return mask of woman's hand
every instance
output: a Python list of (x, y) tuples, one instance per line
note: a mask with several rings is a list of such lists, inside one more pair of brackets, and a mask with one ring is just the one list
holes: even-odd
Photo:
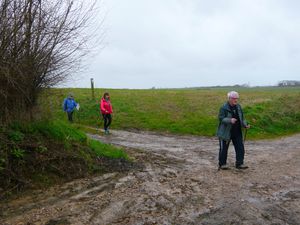
[(236, 123), (237, 119), (235, 118), (231, 118), (231, 123), (234, 124)]

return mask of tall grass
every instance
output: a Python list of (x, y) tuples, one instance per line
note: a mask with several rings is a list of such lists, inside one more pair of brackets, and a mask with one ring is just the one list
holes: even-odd
[[(215, 135), (218, 122), (217, 117), (220, 106), (226, 101), (226, 95), (228, 91), (233, 90), (226, 88), (205, 88), (201, 89), (177, 89), (155, 90), (119, 90), (115, 89), (109, 90), (114, 110), (112, 127), (116, 129), (135, 129), (184, 134), (189, 134), (211, 136)], [(299, 117), (300, 105), (300, 88), (240, 88), (236, 89), (240, 94), (240, 103), (244, 109), (246, 118), (252, 126), (248, 134), (250, 138), (270, 138), (295, 133), (300, 131), (300, 121)], [(73, 92), (77, 101), (80, 103), (81, 107), (80, 111), (75, 113), (74, 117), (76, 122), (84, 125), (96, 127), (102, 127), (102, 121), (99, 112), (99, 101), (105, 89), (95, 89), (98, 95), (97, 99), (93, 100), (89, 89), (51, 89), (44, 97), (48, 103), (44, 107), (57, 118), (61, 120), (66, 120), (66, 115), (62, 112), (61, 107), (62, 101), (68, 92)]]
[(89, 139), (84, 132), (80, 130), (77, 126), (60, 120), (55, 120), (51, 121), (41, 121), (30, 123), (24, 123), (26, 124), (19, 123), (15, 123), (11, 125), (10, 138), (15, 140), (24, 139), (25, 136), (32, 135), (36, 137), (36, 138), (41, 137), (64, 143), (65, 148), (71, 148), (72, 144), (78, 144), (89, 147), (97, 156), (104, 156), (110, 158), (121, 158), (128, 159), (127, 154), (121, 149), (111, 145), (107, 144), (100, 143), (99, 141)]

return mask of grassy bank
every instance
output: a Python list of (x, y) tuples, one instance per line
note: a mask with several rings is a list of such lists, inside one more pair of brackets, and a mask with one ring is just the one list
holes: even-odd
[(84, 133), (75, 127), (67, 123), (60, 121), (44, 121), (24, 124), (20, 123), (14, 123), (9, 126), (1, 128), (0, 133), (0, 199), (24, 189), (36, 187), (46, 187), (55, 183), (62, 182), (81, 177), (98, 172), (105, 172), (110, 171), (114, 160), (122, 160), (126, 161), (128, 157), (124, 151), (116, 147), (88, 139)]
[[(114, 109), (114, 115), (112, 128), (117, 129), (133, 129), (148, 130), (181, 134), (187, 134), (211, 136), (215, 135), (217, 124), (217, 116), (219, 108), (226, 100), (226, 93), (232, 89), (225, 88), (204, 88), (202, 89), (179, 89), (157, 90), (109, 90)], [(253, 127), (248, 133), (248, 137), (257, 139), (262, 138), (271, 138), (300, 132), (300, 88), (240, 88), (235, 90), (240, 91), (240, 102), (244, 109), (246, 118)], [(43, 101), (45, 110), (50, 114), (61, 120), (66, 120), (65, 116), (61, 109), (61, 105), (64, 98), (68, 92), (73, 92), (77, 101), (80, 103), (81, 107), (80, 111), (75, 113), (75, 118), (76, 122), (87, 126), (102, 127), (102, 122), (99, 113), (99, 100), (105, 89), (95, 89), (96, 97), (93, 101), (90, 89), (52, 89), (44, 95)]]

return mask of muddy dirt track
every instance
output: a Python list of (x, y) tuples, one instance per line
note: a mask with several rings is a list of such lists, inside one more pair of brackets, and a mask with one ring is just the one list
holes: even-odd
[(92, 138), (126, 147), (129, 155), (144, 166), (126, 173), (112, 173), (102, 176), (77, 180), (61, 186), (55, 186), (46, 191), (41, 191), (1, 205), (1, 215), (0, 224), (45, 224), (49, 225), (64, 224), (170, 224), (257, 224), (266, 225), (289, 224), (300, 224), (300, 135), (269, 141), (247, 141), (245, 145), (246, 149), (246, 161), (249, 169), (241, 171), (234, 169), (234, 150), (230, 147), (228, 161), (232, 169), (225, 171), (217, 171), (218, 140), (214, 138), (184, 136), (160, 135), (154, 133), (142, 132), (113, 131), (110, 136), (90, 135)]

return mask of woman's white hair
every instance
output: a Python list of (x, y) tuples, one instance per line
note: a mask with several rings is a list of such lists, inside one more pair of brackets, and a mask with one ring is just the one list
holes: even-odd
[(239, 96), (238, 92), (234, 91), (229, 91), (231, 92), (228, 92), (227, 96), (229, 101), (230, 98), (239, 98)]

